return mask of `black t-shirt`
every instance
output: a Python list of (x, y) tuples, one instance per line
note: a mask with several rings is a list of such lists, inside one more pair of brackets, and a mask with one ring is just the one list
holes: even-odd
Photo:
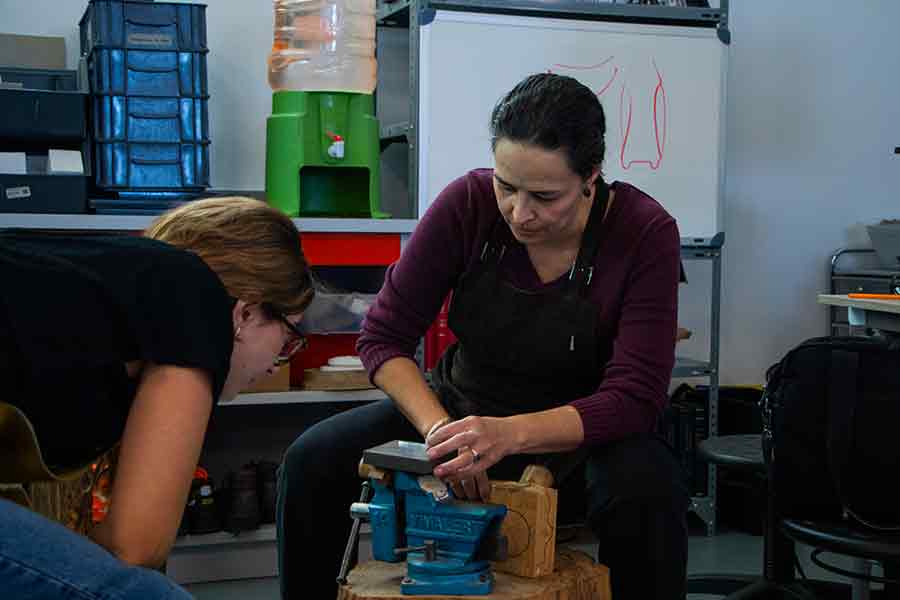
[(48, 465), (59, 467), (81, 464), (113, 446), (121, 437), (138, 381), (128, 378), (124, 364), (134, 360), (201, 369), (210, 375), (214, 400), (219, 398), (229, 370), (233, 339), (231, 309), (234, 304), (217, 275), (198, 256), (165, 243), (141, 237), (66, 236), (47, 234), (2, 232), (0, 240), (0, 399), (19, 407), (32, 421)]

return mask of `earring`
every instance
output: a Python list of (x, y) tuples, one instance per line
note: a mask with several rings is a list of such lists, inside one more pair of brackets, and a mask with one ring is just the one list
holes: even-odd
[(583, 195), (586, 197), (590, 197), (591, 193), (591, 191), (590, 187), (586, 186), (583, 189)]
[(235, 340), (239, 340), (241, 338), (239, 338), (241, 330), (241, 328), (239, 325), (234, 334), (234, 338)]

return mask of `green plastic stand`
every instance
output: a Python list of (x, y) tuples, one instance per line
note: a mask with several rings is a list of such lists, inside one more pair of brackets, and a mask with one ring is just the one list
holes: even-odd
[(374, 95), (353, 93), (280, 91), (273, 94), (272, 114), (267, 120), (266, 165), (266, 195), (268, 203), (293, 217), (331, 217), (386, 218), (390, 216), (380, 210), (380, 154), (378, 122), (374, 115)]

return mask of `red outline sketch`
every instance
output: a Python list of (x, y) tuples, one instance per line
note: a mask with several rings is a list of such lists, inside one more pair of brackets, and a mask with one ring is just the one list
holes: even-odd
[[(628, 86), (628, 80), (622, 80), (619, 97), (619, 120), (621, 141), (618, 154), (619, 162), (623, 170), (630, 170), (633, 165), (645, 165), (652, 170), (657, 170), (662, 163), (667, 135), (667, 97), (662, 75), (657, 66), (655, 59), (651, 59), (657, 82), (653, 90), (653, 97), (651, 109), (656, 150), (656, 157), (651, 159), (638, 159), (626, 161), (625, 154), (631, 135), (633, 112), (633, 98)], [(552, 73), (554, 68), (582, 71), (596, 70), (609, 64), (615, 57), (611, 56), (597, 64), (581, 66), (577, 65), (555, 64), (547, 71)], [(609, 90), (618, 77), (621, 69), (613, 63), (613, 71), (608, 81), (595, 93), (599, 97)]]

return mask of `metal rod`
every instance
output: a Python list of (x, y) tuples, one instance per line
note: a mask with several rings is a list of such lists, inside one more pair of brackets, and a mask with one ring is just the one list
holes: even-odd
[[(343, 585), (347, 583), (347, 576), (358, 556), (358, 545), (361, 522), (361, 518), (356, 516), (353, 521), (341, 564), (340, 570), (336, 580), (339, 585)], [(362, 486), (359, 503), (365, 503), (368, 501), (369, 489), (369, 481), (364, 481)]]

